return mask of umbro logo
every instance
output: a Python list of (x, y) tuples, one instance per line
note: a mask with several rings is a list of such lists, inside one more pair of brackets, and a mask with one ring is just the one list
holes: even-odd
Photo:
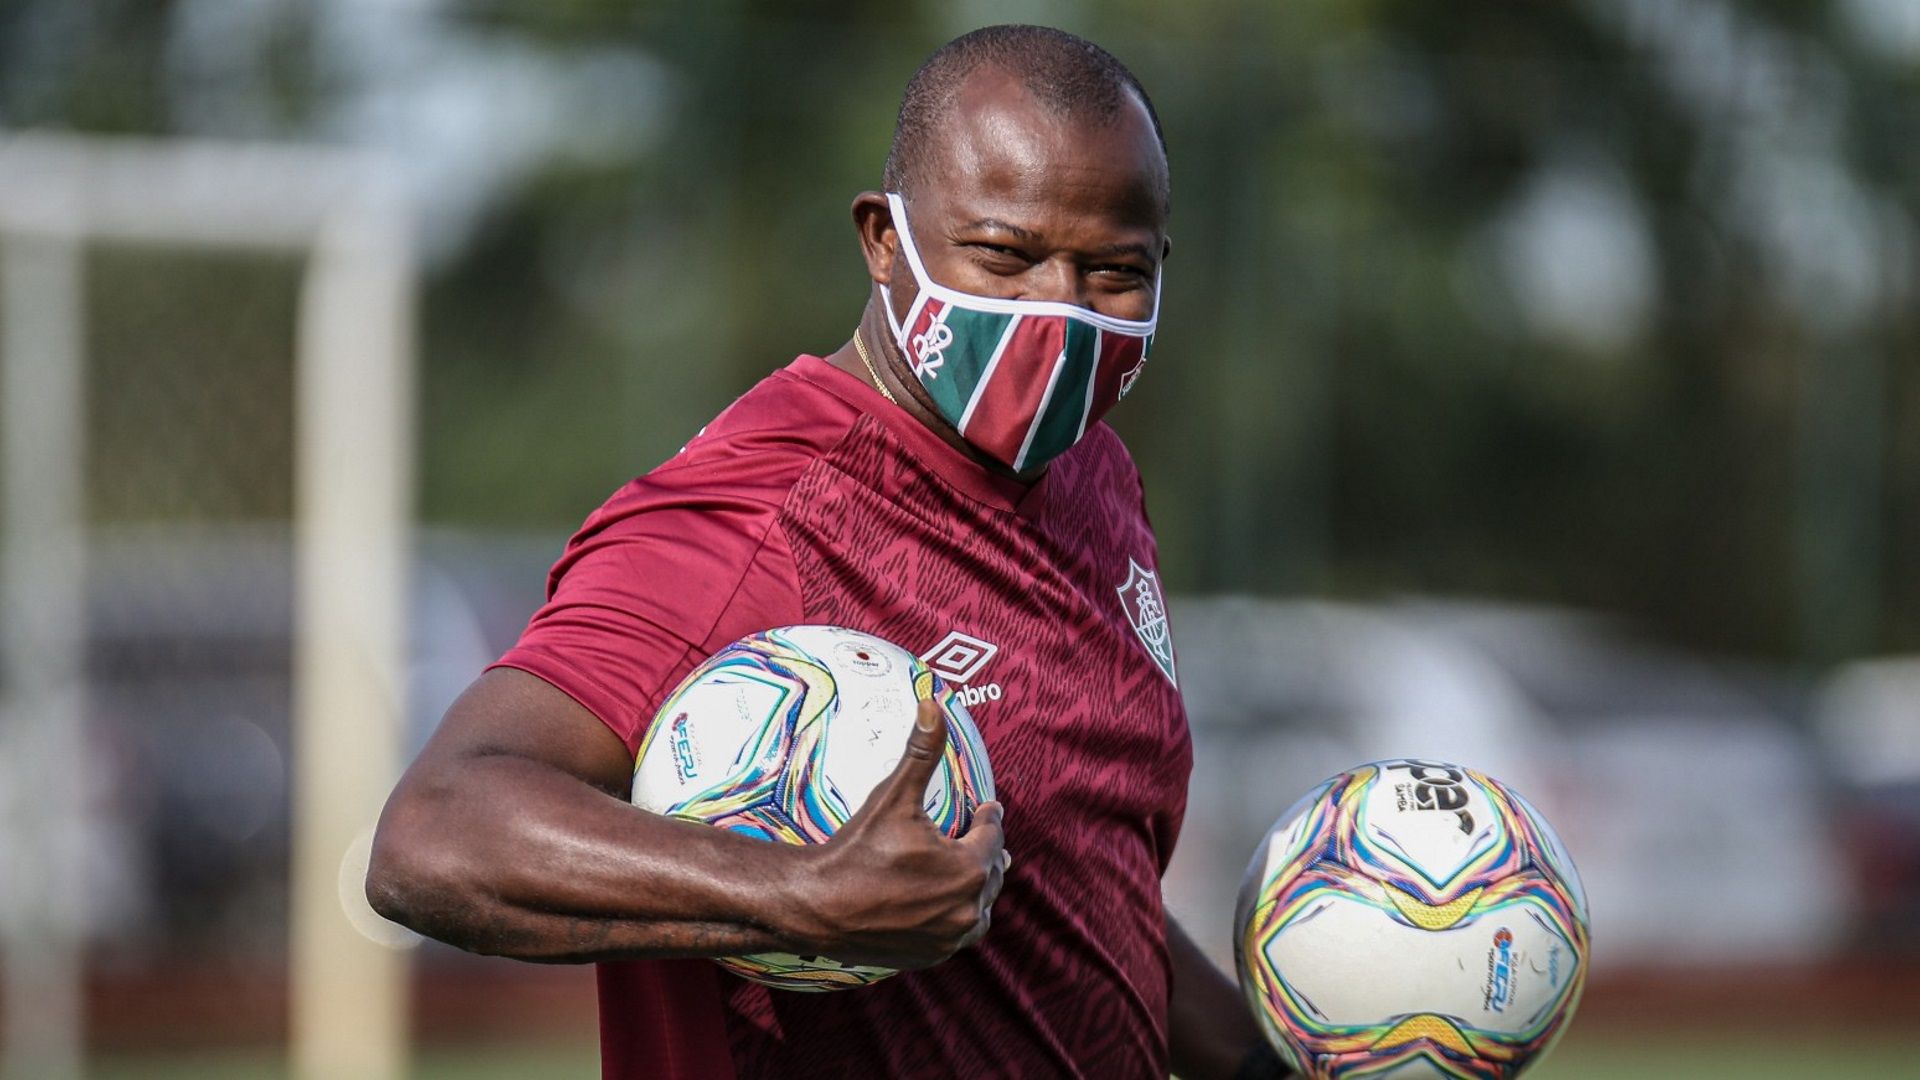
[(975, 687), (968, 684), (998, 652), (998, 646), (979, 638), (954, 630), (920, 657), (930, 669), (955, 687), (961, 703), (970, 707), (989, 701), (999, 701), (1003, 695), (997, 682)]
[(989, 642), (954, 630), (931, 649), (921, 655), (921, 659), (936, 673), (949, 682), (965, 683), (971, 680), (998, 651), (998, 647)]

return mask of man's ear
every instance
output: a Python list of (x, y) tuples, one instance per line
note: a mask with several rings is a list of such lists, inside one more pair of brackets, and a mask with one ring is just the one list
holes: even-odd
[(1170, 236), (1163, 238), (1163, 243), (1161, 261), (1164, 263), (1171, 255), (1173, 248), (1173, 242)]
[(851, 209), (861, 250), (872, 281), (884, 287), (891, 284), (899, 243), (888, 200), (884, 194), (876, 191), (864, 191), (854, 198)]

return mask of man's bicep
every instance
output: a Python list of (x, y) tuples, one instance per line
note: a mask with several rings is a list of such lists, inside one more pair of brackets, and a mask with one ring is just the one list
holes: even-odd
[(534, 674), (512, 667), (495, 667), (482, 674), (451, 706), (421, 754), (416, 767), (430, 769), (502, 754), (536, 761), (577, 777), (609, 793), (626, 798), (634, 763), (623, 740), (598, 717), (570, 695)]
[(520, 669), (552, 684), (601, 720), (635, 753), (664, 695), (709, 652), (716, 633), (724, 640), (798, 619), (793, 590), (782, 581), (786, 567), (766, 543), (776, 531), (767, 507), (703, 495), (698, 501), (658, 505), (637, 498), (619, 513), (596, 517), (570, 544), (551, 574), (549, 595), (514, 645), (496, 664)]

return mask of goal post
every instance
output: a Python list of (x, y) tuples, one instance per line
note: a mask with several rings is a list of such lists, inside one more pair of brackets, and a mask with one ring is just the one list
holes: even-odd
[(387, 925), (366, 906), (363, 884), (375, 817), (397, 778), (405, 702), (405, 627), (412, 485), (411, 268), (393, 207), (367, 204), (323, 224), (302, 287), (296, 381), (295, 590), (293, 886), (292, 895), (293, 1053), (298, 1076), (314, 1079), (345, 1076), (399, 1077), (403, 1066), (407, 999), (402, 956), (371, 941)]
[(81, 933), (74, 902), (81, 887), (77, 829), (83, 813), (81, 729), (85, 713), (83, 472), (85, 393), (80, 363), (83, 263), (72, 220), (56, 203), (42, 203), (21, 221), (0, 217), (0, 475), (0, 674), (0, 794), (5, 796), (4, 822), (13, 839), (12, 896), (1, 931), (5, 966), (5, 1025), (0, 1034), (0, 1076), (77, 1077), (81, 1071)]
[(399, 770), (404, 724), (407, 572), (412, 526), (415, 259), (403, 187), (387, 161), (355, 150), (308, 146), (0, 133), (0, 389), (5, 392), (4, 541), (0, 588), (10, 614), (6, 621), (0, 738), (13, 750), (14, 809), (40, 863), (23, 913), (5, 924), (7, 1030), (0, 1074), (51, 1078), (79, 1074), (81, 943), (71, 912), (80, 854), (73, 835), (82, 773), (85, 446), (83, 248), (94, 240), (303, 257), (295, 336), (293, 726), (291, 934), (291, 1057), (296, 1077), (396, 1080), (405, 1072), (407, 1032), (406, 956), (392, 947), (404, 938), (367, 908), (360, 886), (373, 822)]

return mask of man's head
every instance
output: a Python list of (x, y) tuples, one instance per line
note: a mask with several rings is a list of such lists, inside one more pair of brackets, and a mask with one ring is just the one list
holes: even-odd
[[(904, 196), (917, 245), (932, 279), (956, 289), (988, 296), (1064, 301), (1120, 318), (1142, 319), (1151, 314), (1159, 265), (1168, 250), (1169, 172), (1159, 122), (1139, 81), (1113, 56), (1086, 40), (1051, 28), (1013, 25), (974, 30), (935, 51), (908, 83), (883, 178), (886, 188)], [(915, 294), (883, 195), (869, 191), (853, 206), (872, 276), (902, 314)]]
[(1160, 264), (1168, 252), (1169, 178), (1164, 143), (1151, 105), (1135, 77), (1105, 50), (1062, 31), (1030, 26), (997, 26), (967, 34), (936, 51), (908, 83), (884, 177), (888, 191), (857, 196), (852, 209), (875, 291), (864, 333), (885, 351), (896, 381), (909, 409), (938, 432), (1022, 476), (1033, 475), (1070, 445), (1129, 389), (1143, 367), (1157, 309)]
[(1164, 167), (1166, 152), (1164, 136), (1149, 96), (1131, 71), (1115, 57), (1092, 42), (1057, 29), (1030, 25), (1001, 25), (979, 29), (948, 42), (929, 57), (910, 80), (904, 92), (883, 174), (885, 188), (910, 197), (928, 168), (966, 79), (984, 67), (1013, 75), (1027, 93), (1048, 112), (1083, 125), (1102, 126), (1118, 123), (1131, 108), (1143, 109), (1152, 128)]

